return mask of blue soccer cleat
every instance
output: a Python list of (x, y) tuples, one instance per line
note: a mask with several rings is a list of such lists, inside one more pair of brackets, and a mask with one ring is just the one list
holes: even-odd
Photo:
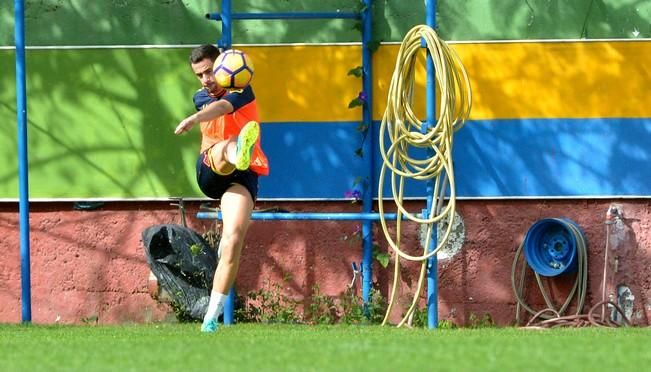
[(245, 170), (249, 168), (254, 146), (259, 136), (259, 124), (254, 121), (250, 121), (242, 128), (237, 140), (236, 155), (235, 167), (239, 170)]
[(209, 333), (213, 333), (217, 331), (218, 329), (218, 324), (217, 320), (213, 318), (213, 319), (208, 320), (203, 322), (202, 326), (201, 327), (201, 332)]

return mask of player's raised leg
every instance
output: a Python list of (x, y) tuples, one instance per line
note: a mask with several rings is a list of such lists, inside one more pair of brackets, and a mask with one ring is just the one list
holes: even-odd
[(250, 121), (242, 128), (237, 139), (235, 166), (237, 170), (245, 170), (249, 168), (254, 146), (259, 136), (260, 129), (258, 123), (254, 121)]

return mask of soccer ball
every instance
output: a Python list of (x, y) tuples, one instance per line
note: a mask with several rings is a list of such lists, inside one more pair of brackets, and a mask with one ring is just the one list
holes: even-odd
[(252, 61), (244, 52), (233, 49), (225, 51), (219, 55), (214, 64), (213, 71), (217, 84), (226, 89), (243, 89), (249, 84), (253, 76), (254, 68)]

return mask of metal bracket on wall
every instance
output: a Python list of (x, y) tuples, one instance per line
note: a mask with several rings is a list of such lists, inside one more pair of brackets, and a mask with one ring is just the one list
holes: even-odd
[(186, 212), (183, 198), (181, 197), (175, 197), (177, 198), (172, 198), (170, 199), (178, 201), (175, 203), (170, 203), (170, 205), (178, 207), (181, 215), (181, 218), (182, 226), (187, 228), (186, 216)]

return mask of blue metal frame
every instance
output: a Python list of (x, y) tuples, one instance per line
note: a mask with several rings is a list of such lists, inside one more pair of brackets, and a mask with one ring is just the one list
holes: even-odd
[[(372, 0), (364, 0), (364, 9), (361, 14), (332, 12), (318, 13), (299, 12), (295, 13), (232, 13), (231, 0), (222, 0), (222, 13), (210, 13), (205, 17), (222, 22), (222, 36), (218, 43), (221, 48), (230, 48), (232, 44), (232, 32), (231, 21), (235, 19), (357, 19), (361, 17), (362, 25), (363, 90), (367, 98), (363, 105), (363, 123), (368, 130), (362, 149), (367, 165), (363, 173), (362, 213), (252, 213), (252, 219), (265, 220), (362, 220), (363, 251), (362, 270), (362, 295), (365, 306), (370, 299), (373, 255), (372, 222), (379, 220), (379, 214), (371, 213), (373, 206), (373, 186), (375, 182), (373, 171), (375, 167), (372, 151), (376, 146), (376, 131), (372, 123), (372, 53), (368, 45), (372, 39), (372, 14), (371, 10)], [(427, 263), (427, 284), (428, 328), (438, 328), (438, 306), (437, 259), (434, 255)], [(427, 60), (426, 106), (427, 118), (423, 131), (428, 131), (436, 121), (435, 71), (433, 61), (428, 51)], [(436, 28), (436, 0), (425, 0), (426, 22), (431, 28)], [(434, 203), (433, 194), (433, 181), (429, 180), (426, 184), (427, 198), (427, 207), (421, 212), (426, 217), (432, 209), (437, 207)], [(231, 324), (235, 291), (231, 290), (225, 311), (224, 324)], [(198, 212), (198, 218), (221, 218), (220, 212)], [(434, 250), (437, 242), (436, 229), (433, 229), (428, 251)], [(396, 214), (387, 214), (386, 219), (396, 219)]]
[[(231, 19), (232, 9), (231, 0), (222, 0), (222, 4), (220, 17), (222, 25), (222, 35), (217, 45), (221, 48), (227, 49), (232, 46), (232, 17)], [(209, 15), (206, 15), (211, 19), (216, 19), (216, 17), (214, 18)]]
[[(279, 213), (253, 214), (252, 219), (264, 219), (363, 220), (362, 232), (363, 238), (363, 298), (365, 305), (370, 298), (372, 271), (372, 221), (379, 220), (379, 214), (372, 212), (374, 176), (374, 157), (370, 154), (375, 147), (376, 135), (372, 121), (372, 55), (369, 45), (372, 36), (372, 15), (371, 10), (372, 0), (364, 0), (365, 9), (361, 14), (341, 12), (308, 13), (304, 12), (290, 13), (232, 13), (231, 0), (222, 0), (222, 12), (207, 14), (207, 18), (222, 21), (222, 37), (218, 46), (227, 48), (232, 45), (232, 19), (362, 19), (363, 27), (362, 43), (363, 53), (363, 89), (367, 98), (363, 105), (363, 124), (369, 129), (363, 145), (363, 150), (368, 166), (363, 178), (365, 183), (362, 197), (363, 213)], [(22, 316), (23, 322), (31, 322), (31, 302), (29, 218), (29, 205), (27, 137), (26, 71), (25, 64), (24, 0), (15, 0), (16, 87), (17, 93), (18, 148), (19, 156), (19, 192)], [(437, 303), (437, 261), (435, 256), (428, 262), (428, 327), (433, 328), (438, 326)], [(427, 127), (431, 126), (436, 120), (434, 69), (431, 56), (427, 57)], [(232, 324), (233, 320), (234, 290), (230, 290), (224, 316), (224, 324)], [(436, 0), (426, 0), (427, 25), (435, 28)], [(423, 215), (428, 215), (431, 208), (435, 208), (429, 195)], [(200, 212), (197, 218), (217, 218), (217, 214), (213, 215), (209, 212)], [(436, 238), (434, 229), (430, 250), (434, 249)], [(396, 214), (385, 214), (386, 219), (396, 219)], [(432, 182), (428, 180), (427, 189), (431, 196)]]
[[(256, 20), (297, 19), (362, 19), (362, 50), (363, 90), (367, 97), (363, 105), (363, 125), (368, 129), (362, 148), (366, 165), (364, 172), (361, 176), (363, 180), (362, 201), (363, 213), (345, 215), (341, 214), (306, 214), (302, 218), (295, 214), (266, 214), (265, 218), (260, 219), (319, 219), (342, 220), (362, 220), (363, 255), (362, 266), (362, 297), (365, 305), (369, 302), (371, 289), (373, 251), (372, 220), (379, 220), (379, 215), (370, 216), (373, 207), (374, 163), (372, 151), (375, 147), (376, 137), (372, 122), (372, 55), (369, 45), (372, 38), (372, 14), (371, 10), (372, 0), (364, 0), (364, 8), (361, 13), (343, 12), (296, 12), (288, 13), (284, 12), (270, 13), (233, 13), (231, 0), (222, 0), (221, 13), (206, 13), (206, 18), (222, 22), (222, 35), (217, 44), (220, 48), (229, 49), (232, 45), (232, 20)], [(224, 314), (224, 324), (233, 324), (234, 289), (231, 289), (227, 298)], [(216, 218), (217, 214), (199, 212), (197, 218)], [(253, 213), (252, 218), (257, 219), (258, 215)]]
[[(438, 284), (437, 280), (438, 272), (438, 263), (436, 255), (428, 259), (427, 268), (427, 302), (428, 328), (432, 329), (438, 327)], [(429, 52), (427, 52), (426, 71), (426, 125), (422, 126), (425, 133), (436, 123), (436, 97), (435, 70), (432, 58)], [(432, 28), (436, 28), (436, 0), (425, 0), (426, 12), (426, 24)], [(429, 179), (426, 183), (427, 199), (427, 207), (422, 213), (428, 217), (430, 211), (438, 206), (433, 204), (433, 181)], [(433, 251), (437, 244), (437, 229), (433, 228), (429, 246), (428, 247), (428, 252)], [(429, 149), (430, 155), (433, 155), (433, 150)]]
[[(296, 20), (305, 19), (360, 19), (360, 14), (353, 12), (284, 12), (276, 12), (272, 13), (262, 12), (256, 13), (230, 13), (230, 20), (269, 20), (292, 19)], [(222, 13), (210, 13), (206, 14), (206, 18), (213, 20), (222, 21), (227, 17), (222, 16), (225, 12), (222, 6)]]
[[(272, 221), (273, 220), (322, 220), (355, 221), (379, 221), (381, 213), (338, 213), (316, 212), (254, 212), (250, 215), (252, 220)], [(197, 218), (202, 219), (221, 219), (222, 215), (220, 211), (208, 212), (197, 212)], [(384, 216), (386, 220), (394, 220), (398, 217), (396, 213), (385, 213)], [(422, 215), (415, 215), (419, 218), (423, 218)]]
[[(370, 213), (373, 208), (373, 187), (376, 183), (373, 172), (375, 168), (373, 152), (377, 138), (375, 127), (372, 123), (372, 52), (369, 45), (372, 40), (372, 15), (371, 10), (372, 0), (364, 0), (364, 9), (362, 13), (362, 46), (363, 90), (366, 94), (366, 99), (363, 105), (363, 122), (367, 132), (362, 147), (363, 154), (366, 166), (362, 175), (365, 184), (364, 185), (362, 196), (362, 209), (364, 213)], [(368, 313), (366, 306), (369, 302), (372, 288), (373, 237), (372, 220), (363, 220), (362, 226), (363, 255), (361, 272), (362, 274), (362, 296), (365, 307), (365, 311)]]
[[(279, 20), (286, 19), (290, 20), (321, 19), (359, 19), (364, 17), (357, 12), (276, 12), (232, 13), (232, 0), (222, 0), (220, 13), (209, 13), (204, 16), (210, 20), (221, 21), (222, 25), (222, 35), (217, 44), (220, 48), (227, 49), (232, 46), (232, 20)], [(370, 4), (371, 0), (363, 0)], [(368, 17), (370, 20), (370, 12)]]
[(31, 290), (30, 257), (29, 196), (27, 144), (27, 110), (26, 87), (25, 50), (24, 0), (15, 0), (15, 32), (16, 76), (18, 141), (19, 190), (20, 252), (21, 272), (22, 322), (31, 322)]

